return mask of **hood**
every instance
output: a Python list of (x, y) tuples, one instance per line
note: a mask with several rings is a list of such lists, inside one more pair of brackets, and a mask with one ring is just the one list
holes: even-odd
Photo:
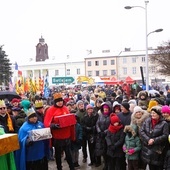
[(137, 134), (137, 131), (138, 129), (136, 125), (127, 125), (126, 127), (125, 125), (124, 131), (125, 133), (130, 132), (131, 132), (131, 133), (134, 138)]
[(103, 113), (103, 106), (106, 105), (108, 106), (110, 111), (108, 112), (112, 113), (112, 107), (111, 102), (107, 101), (108, 102), (103, 102), (101, 106), (101, 113)]
[(121, 104), (119, 102), (115, 101), (113, 103), (113, 108), (116, 106), (121, 106)]

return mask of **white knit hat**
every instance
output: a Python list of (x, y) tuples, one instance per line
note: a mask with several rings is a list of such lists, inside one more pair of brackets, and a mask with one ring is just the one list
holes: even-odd
[(144, 111), (140, 108), (142, 107), (136, 106), (135, 105), (133, 113), (134, 113), (134, 114), (138, 112), (142, 112)]

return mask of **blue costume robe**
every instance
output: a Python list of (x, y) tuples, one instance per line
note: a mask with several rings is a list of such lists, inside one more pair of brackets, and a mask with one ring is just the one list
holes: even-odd
[(38, 121), (34, 124), (27, 121), (21, 126), (21, 127), (18, 134), (19, 138), (20, 145), (20, 149), (15, 153), (16, 158), (16, 162), (17, 170), (26, 170), (26, 162), (29, 161), (35, 161), (43, 159), (44, 157), (48, 155), (49, 148), (48, 141), (49, 140), (36, 141), (30, 146), (26, 146), (26, 141), (28, 137), (29, 133), (29, 131), (36, 129), (40, 129), (45, 127), (44, 126), (42, 122)]

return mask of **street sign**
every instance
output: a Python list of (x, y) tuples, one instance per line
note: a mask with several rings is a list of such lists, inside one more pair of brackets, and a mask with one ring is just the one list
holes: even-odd
[(52, 83), (54, 84), (65, 83), (69, 84), (74, 82), (74, 78), (72, 77), (52, 77)]

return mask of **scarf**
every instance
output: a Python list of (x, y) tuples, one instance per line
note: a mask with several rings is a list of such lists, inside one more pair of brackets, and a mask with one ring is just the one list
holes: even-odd
[(152, 126), (153, 130), (155, 126), (159, 121), (159, 119), (151, 119)]
[(121, 125), (115, 126), (111, 124), (110, 123), (108, 130), (109, 132), (114, 133), (118, 132), (122, 127), (123, 129), (123, 125), (119, 124)]
[(14, 132), (14, 130), (11, 117), (10, 116), (7, 112), (6, 115), (7, 113), (7, 125), (8, 127), (10, 132)]

